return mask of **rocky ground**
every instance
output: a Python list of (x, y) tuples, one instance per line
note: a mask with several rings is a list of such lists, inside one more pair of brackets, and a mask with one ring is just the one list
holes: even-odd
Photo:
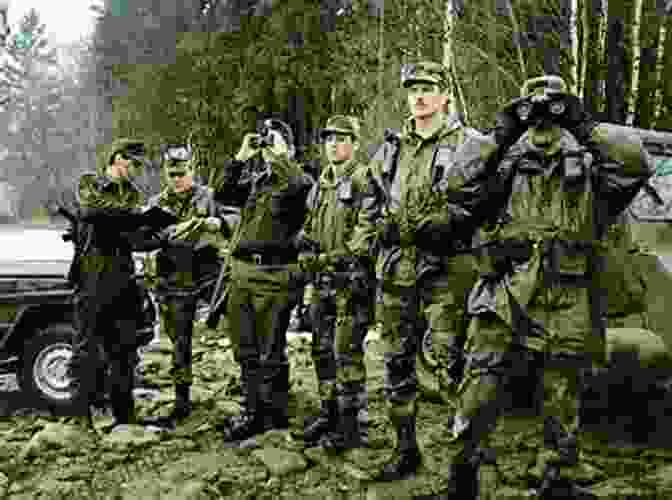
[[(238, 409), (235, 391), (237, 370), (223, 336), (198, 328), (194, 348), (196, 382), (194, 388), (195, 412), (181, 428), (171, 433), (150, 432), (140, 426), (107, 435), (99, 442), (57, 420), (33, 410), (14, 408), (14, 416), (0, 420), (0, 499), (162, 499), (368, 499), (408, 499), (440, 490), (445, 483), (444, 473), (454, 451), (446, 441), (445, 423), (451, 410), (445, 406), (423, 401), (419, 415), (419, 440), (426, 461), (414, 479), (392, 484), (378, 484), (371, 479), (392, 452), (394, 437), (384, 415), (382, 354), (375, 338), (368, 343), (367, 358), (370, 392), (371, 448), (350, 452), (340, 457), (329, 457), (319, 449), (306, 449), (287, 431), (271, 431), (236, 448), (226, 446), (212, 426)], [(663, 449), (668, 419), (661, 413), (655, 423), (659, 428), (654, 442), (638, 446), (624, 442), (616, 443), (617, 436), (594, 433), (586, 435), (584, 447), (585, 466), (577, 472), (601, 499), (672, 499), (672, 450)], [(540, 470), (533, 460), (538, 438), (531, 433), (530, 418), (522, 414), (503, 418), (495, 438), (500, 464), (499, 486), (491, 498), (503, 499), (526, 498), (528, 483)], [(309, 338), (298, 335), (291, 338), (289, 351), (292, 365), (292, 430), (300, 430), (304, 417), (317, 409), (316, 382), (310, 358)], [(170, 364), (169, 345), (161, 345), (161, 350), (145, 354), (146, 377), (160, 384), (161, 390), (137, 395), (139, 416), (168, 412), (173, 398), (168, 375)], [(8, 386), (0, 396), (20, 401), (20, 393)], [(110, 423), (110, 417), (95, 418), (98, 427)], [(668, 405), (662, 400), (658, 409), (664, 412)]]

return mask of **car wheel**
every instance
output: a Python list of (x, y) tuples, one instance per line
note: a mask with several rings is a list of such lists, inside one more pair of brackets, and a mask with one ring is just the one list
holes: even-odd
[(437, 373), (438, 364), (434, 356), (432, 349), (432, 343), (431, 328), (426, 328), (422, 338), (420, 347), (416, 359), (416, 373), (419, 391), (425, 399), (433, 402), (442, 403), (442, 401)]
[(72, 355), (72, 339), (75, 333), (74, 327), (69, 323), (51, 325), (27, 341), (20, 359), (20, 366), (18, 376), (18, 381), (22, 390), (32, 403), (55, 409), (64, 409), (72, 406), (76, 396), (70, 384), (70, 378), (67, 374), (68, 365)]

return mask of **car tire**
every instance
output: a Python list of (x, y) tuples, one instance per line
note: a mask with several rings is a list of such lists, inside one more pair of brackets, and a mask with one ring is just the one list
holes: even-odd
[(438, 364), (432, 352), (431, 343), (431, 328), (426, 328), (422, 337), (416, 358), (416, 374), (419, 392), (425, 400), (437, 403), (443, 403), (440, 391), (439, 380), (436, 372)]
[(49, 408), (56, 412), (66, 411), (74, 406), (76, 395), (70, 385), (70, 380), (67, 374), (68, 363), (72, 355), (72, 340), (75, 333), (74, 327), (66, 322), (49, 325), (27, 341), (24, 346), (20, 361), (17, 380), (21, 389), (32, 405)]

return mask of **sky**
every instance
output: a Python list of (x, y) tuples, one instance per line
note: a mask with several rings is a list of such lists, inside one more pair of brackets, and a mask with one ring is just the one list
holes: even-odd
[(10, 25), (14, 33), (18, 22), (32, 7), (37, 10), (43, 23), (44, 23), (51, 42), (56, 45), (68, 44), (89, 35), (93, 29), (95, 14), (88, 9), (92, 3), (99, 3), (93, 0), (9, 0), (8, 16)]

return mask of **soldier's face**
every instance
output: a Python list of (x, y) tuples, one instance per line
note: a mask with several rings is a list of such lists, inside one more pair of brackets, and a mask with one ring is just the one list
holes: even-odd
[(351, 136), (344, 134), (330, 134), (325, 139), (325, 149), (327, 158), (330, 163), (341, 163), (349, 160), (353, 157), (355, 144), (354, 143)]
[(410, 110), (413, 117), (417, 119), (421, 119), (430, 117), (444, 109), (448, 98), (438, 85), (425, 82), (417, 82), (411, 84), (407, 89), (407, 97)]
[(108, 170), (109, 176), (117, 178), (129, 178), (129, 171), (133, 160), (123, 153), (117, 153), (113, 163)]
[(530, 143), (541, 150), (547, 156), (554, 154), (559, 149), (559, 142), (562, 135), (562, 129), (558, 125), (545, 123), (541, 123), (529, 128), (529, 137)]
[(187, 162), (181, 161), (170, 160), (171, 162), (167, 173), (168, 183), (172, 190), (178, 193), (186, 192), (192, 189), (193, 185), (193, 171), (188, 167)]

